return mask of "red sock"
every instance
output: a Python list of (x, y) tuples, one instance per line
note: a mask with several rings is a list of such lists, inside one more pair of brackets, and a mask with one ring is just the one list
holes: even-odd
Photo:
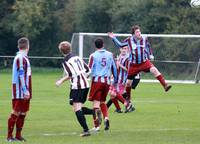
[(122, 95), (118, 94), (117, 93), (117, 98), (123, 105), (125, 102), (125, 100)]
[(156, 77), (157, 79), (157, 81), (158, 79), (163, 87), (167, 84), (166, 83), (165, 80), (163, 76), (164, 75), (160, 75)]
[(108, 119), (108, 112), (107, 105), (105, 103), (101, 103), (100, 106), (104, 119), (107, 117)]
[(17, 120), (18, 116), (17, 116), (13, 114), (11, 114), (8, 120), (8, 133), (7, 138), (11, 138), (14, 136), (12, 135), (15, 124)]
[(114, 104), (117, 110), (121, 109), (119, 103), (118, 104), (118, 99), (117, 98), (113, 98), (112, 101)]
[(19, 116), (16, 122), (16, 138), (20, 138), (21, 137), (21, 133), (24, 123), (24, 122), (26, 115), (19, 115)]
[(129, 101), (130, 101), (131, 95), (131, 87), (126, 87), (127, 99)]
[(99, 110), (99, 108), (95, 108), (93, 109), (95, 113), (95, 115), (93, 115), (93, 122), (95, 127), (98, 127), (99, 125), (98, 118), (97, 120), (96, 114), (97, 112), (95, 111)]

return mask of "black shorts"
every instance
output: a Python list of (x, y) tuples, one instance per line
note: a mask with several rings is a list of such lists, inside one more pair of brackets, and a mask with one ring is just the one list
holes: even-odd
[(79, 102), (84, 104), (85, 103), (87, 99), (87, 95), (89, 90), (89, 88), (84, 88), (86, 89), (71, 89), (70, 94), (70, 103), (72, 106), (74, 102)]

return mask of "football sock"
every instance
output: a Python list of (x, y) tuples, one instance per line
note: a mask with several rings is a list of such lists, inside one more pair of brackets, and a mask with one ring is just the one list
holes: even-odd
[(84, 114), (85, 115), (94, 115), (95, 114), (94, 110), (86, 107), (82, 107), (82, 111)]
[(93, 118), (94, 126), (97, 127), (99, 126), (99, 122), (97, 118), (97, 111), (99, 111), (99, 108), (95, 108), (93, 109), (94, 113)]
[(163, 87), (167, 84), (166, 83), (165, 80), (163, 76), (164, 75), (160, 75), (156, 77), (157, 79), (157, 81), (158, 79)]
[(130, 101), (131, 91), (131, 87), (126, 87), (127, 98), (125, 98), (129, 101)]
[(16, 138), (20, 138), (21, 137), (21, 133), (24, 123), (24, 122), (26, 115), (19, 115), (19, 116), (16, 122)]
[(106, 105), (107, 105), (107, 109), (108, 108), (112, 105), (112, 100), (110, 98), (109, 100)]
[(104, 119), (106, 117), (108, 117), (108, 112), (107, 105), (105, 103), (101, 103), (100, 106)]
[(19, 116), (17, 116), (13, 114), (11, 114), (8, 120), (8, 133), (7, 138), (11, 138), (12, 136), (13, 130), (18, 117)]
[(118, 94), (117, 97), (117, 98), (120, 102), (124, 104), (125, 102), (125, 100), (122, 95)]
[(112, 101), (115, 106), (117, 110), (121, 109), (119, 104), (117, 98), (113, 98)]
[(86, 132), (88, 131), (88, 128), (85, 117), (82, 111), (81, 110), (77, 110), (79, 111), (76, 111), (76, 116), (79, 123), (82, 127), (85, 133)]

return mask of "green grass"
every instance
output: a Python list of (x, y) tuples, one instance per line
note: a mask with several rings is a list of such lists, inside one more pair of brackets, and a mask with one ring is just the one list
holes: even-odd
[[(31, 109), (28, 114), (23, 132), (28, 144), (67, 144), (65, 143), (78, 144), (127, 144), (199, 144), (200, 138), (200, 85), (174, 84), (172, 89), (166, 94), (158, 83), (140, 83), (138, 87), (135, 91), (132, 91), (134, 103), (136, 107), (136, 112), (124, 114), (117, 114), (113, 112), (114, 110), (113, 105), (109, 111), (111, 127), (110, 132), (103, 132), (103, 126), (98, 134), (94, 134), (90, 137), (84, 138), (79, 137), (81, 129), (72, 110), (72, 107), (68, 104), (69, 86), (69, 82), (58, 88), (56, 88), (54, 83), (62, 74), (62, 72), (39, 73), (37, 72), (33, 74), (33, 98), (31, 102)], [(0, 143), (5, 143), (7, 128), (7, 119), (11, 110), (11, 73), (6, 73), (0, 74)], [(88, 124), (91, 129), (92, 127), (92, 118), (87, 115)], [(87, 102), (86, 105), (91, 107), (91, 102)]]

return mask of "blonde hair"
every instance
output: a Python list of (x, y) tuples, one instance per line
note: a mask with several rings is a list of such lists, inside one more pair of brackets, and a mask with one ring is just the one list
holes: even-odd
[(60, 42), (60, 43), (58, 47), (60, 51), (63, 55), (66, 55), (72, 51), (71, 44), (67, 41), (64, 41)]

